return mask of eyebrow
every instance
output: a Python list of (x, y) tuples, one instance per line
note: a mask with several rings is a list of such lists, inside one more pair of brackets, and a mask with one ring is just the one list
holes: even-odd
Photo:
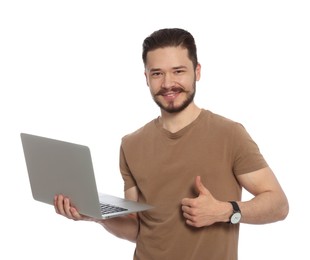
[[(172, 67), (173, 70), (183, 69), (187, 69), (187, 66), (182, 65), (178, 66)], [(148, 71), (151, 72), (161, 71), (163, 69), (157, 68), (153, 68), (149, 69), (147, 68)]]

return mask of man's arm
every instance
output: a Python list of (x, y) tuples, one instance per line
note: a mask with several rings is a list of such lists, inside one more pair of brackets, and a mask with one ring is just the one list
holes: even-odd
[[(70, 219), (75, 220), (79, 220), (92, 221), (98, 223), (104, 227), (107, 231), (116, 236), (120, 238), (128, 240), (132, 242), (136, 242), (137, 237), (139, 229), (139, 223), (137, 214), (132, 214), (124, 216), (103, 220), (101, 219), (97, 219), (82, 215), (70, 204), (70, 199), (65, 197), (61, 195), (56, 195), (54, 199), (54, 204), (56, 212), (61, 215)], [(133, 187), (125, 191), (125, 198), (131, 200), (138, 201), (138, 192), (137, 187)]]
[(249, 192), (254, 195), (254, 198), (249, 201), (243, 202), (238, 202), (238, 204), (242, 213), (242, 217), (241, 222), (245, 223), (254, 224), (264, 224), (273, 222), (285, 219), (288, 213), (289, 209), (289, 205), (286, 197), (272, 170), (268, 167), (259, 170), (254, 172), (240, 175), (237, 177), (240, 184)]
[[(274, 222), (285, 219), (289, 210), (289, 205), (286, 197), (272, 170), (268, 167), (256, 171), (238, 176), (239, 184), (255, 196), (251, 200), (242, 202), (240, 201), (237, 202), (242, 213), (241, 223), (258, 224), (262, 224)], [(196, 179), (196, 187), (199, 194), (195, 199), (188, 198), (182, 199), (182, 210), (187, 224), (198, 227), (211, 225), (216, 222), (228, 222), (229, 218), (232, 213), (232, 207), (230, 203), (217, 200), (202, 183), (199, 176)]]

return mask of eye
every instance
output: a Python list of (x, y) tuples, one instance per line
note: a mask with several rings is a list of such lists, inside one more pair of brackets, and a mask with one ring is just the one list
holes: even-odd
[(159, 71), (154, 71), (156, 72), (152, 72), (151, 75), (153, 78), (158, 78), (162, 76), (163, 74), (163, 73)]
[(178, 75), (181, 74), (185, 73), (185, 70), (183, 69), (177, 69), (179, 70), (175, 70), (174, 73)]

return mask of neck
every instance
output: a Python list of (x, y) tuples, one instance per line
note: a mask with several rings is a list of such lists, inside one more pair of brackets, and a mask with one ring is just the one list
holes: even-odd
[(185, 127), (191, 123), (197, 118), (201, 111), (202, 110), (193, 103), (186, 108), (180, 112), (176, 113), (169, 113), (165, 111), (161, 110), (161, 119), (164, 130), (165, 129), (172, 133), (174, 133), (180, 130)]

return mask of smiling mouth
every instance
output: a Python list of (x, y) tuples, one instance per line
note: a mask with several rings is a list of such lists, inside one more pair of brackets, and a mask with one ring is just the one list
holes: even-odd
[(167, 97), (173, 97), (182, 92), (168, 92), (163, 94), (162, 95), (162, 96)]
[(164, 89), (158, 92), (157, 95), (160, 95), (166, 97), (173, 97), (182, 92), (183, 92), (183, 89), (179, 88), (172, 88), (174, 89), (164, 90)]
[(183, 91), (168, 91), (170, 92), (166, 92), (161, 95), (164, 100), (169, 103), (173, 102), (171, 103), (173, 103)]

